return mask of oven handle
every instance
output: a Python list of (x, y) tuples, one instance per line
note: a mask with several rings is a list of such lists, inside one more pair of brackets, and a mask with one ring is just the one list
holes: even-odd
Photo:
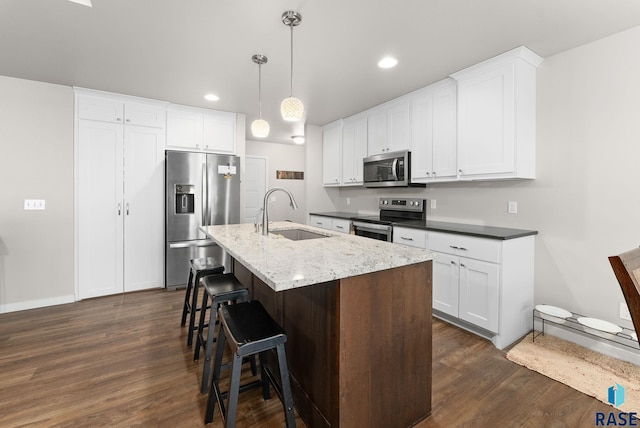
[(364, 223), (355, 221), (352, 223), (354, 228), (360, 229), (366, 231), (377, 233), (381, 232), (385, 232), (388, 234), (392, 230), (392, 226), (388, 225), (381, 225), (369, 223)]

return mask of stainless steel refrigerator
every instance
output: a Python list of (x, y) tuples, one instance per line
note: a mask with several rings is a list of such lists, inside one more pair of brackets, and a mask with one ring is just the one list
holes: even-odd
[(230, 270), (230, 257), (200, 230), (200, 226), (239, 223), (240, 219), (240, 158), (235, 156), (176, 151), (166, 151), (166, 184), (165, 188), (166, 204), (165, 234), (166, 238), (165, 257), (165, 283), (168, 290), (186, 286), (188, 280), (190, 259), (204, 257), (214, 257), (225, 266), (225, 272)]

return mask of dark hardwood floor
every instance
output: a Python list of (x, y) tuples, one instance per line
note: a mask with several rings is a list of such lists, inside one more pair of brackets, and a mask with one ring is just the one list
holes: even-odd
[[(193, 362), (191, 349), (186, 346), (186, 329), (179, 326), (183, 293), (156, 290), (92, 299), (71, 304), (0, 315), (0, 427), (100, 427), (202, 427), (206, 396), (199, 393), (200, 362)], [(572, 427), (595, 426), (595, 411), (610, 412), (612, 408), (572, 389), (510, 362), (486, 340), (434, 319), (433, 334), (433, 392), (432, 415), (420, 423), (419, 427)], [(284, 417), (278, 396), (263, 402), (259, 389), (241, 393), (237, 425), (247, 427), (284, 427)], [(211, 427), (221, 426), (218, 412)], [(298, 427), (305, 424), (298, 418)]]

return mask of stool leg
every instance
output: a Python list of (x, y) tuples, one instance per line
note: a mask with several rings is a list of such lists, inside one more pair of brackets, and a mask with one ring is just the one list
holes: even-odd
[(216, 402), (219, 404), (221, 412), (224, 416), (225, 412), (224, 402), (219, 387), (219, 382), (223, 355), (226, 338), (223, 328), (220, 328), (218, 332), (217, 343), (214, 364), (214, 369), (210, 386), (205, 415), (205, 424), (212, 422), (215, 408)]
[(295, 428), (295, 417), (293, 407), (293, 400), (290, 385), (288, 369), (284, 344), (280, 344), (276, 346), (282, 386), (283, 403), (286, 419), (286, 428)]
[[(260, 363), (261, 373), (261, 381), (263, 400), (270, 400), (270, 384), (269, 379), (266, 373), (266, 355), (264, 351), (258, 354), (259, 359)], [(255, 359), (251, 362), (255, 364)]]
[(206, 323), (206, 318), (208, 298), (208, 293), (205, 292), (203, 296), (202, 307), (200, 313), (199, 321), (196, 336), (196, 343), (194, 351), (194, 361), (197, 361), (199, 358), (201, 347), (205, 346), (203, 342), (204, 334), (204, 327)]
[(207, 339), (205, 347), (205, 358), (203, 366), (203, 370), (201, 386), (201, 393), (203, 394), (207, 392), (208, 383), (212, 362), (213, 346), (215, 331), (215, 324), (216, 326), (215, 318), (220, 304), (214, 300), (211, 305), (209, 325), (207, 332)]
[(197, 307), (198, 297), (198, 292), (199, 284), (201, 277), (200, 275), (196, 274), (192, 289), (193, 296), (192, 297), (191, 309), (188, 334), (187, 343), (188, 346), (191, 346), (193, 341), (193, 334), (195, 323), (195, 317), (198, 306)]
[(185, 298), (184, 302), (181, 322), (181, 326), (185, 326), (187, 313), (190, 312), (189, 301), (190, 295), (191, 293), (193, 276), (193, 272), (190, 268), (189, 278), (187, 284), (187, 288), (185, 292)]
[(231, 382), (228, 397), (228, 401), (226, 413), (225, 428), (231, 428), (235, 427), (235, 423), (237, 410), (240, 384), (240, 378), (243, 358), (234, 353), (232, 364)]

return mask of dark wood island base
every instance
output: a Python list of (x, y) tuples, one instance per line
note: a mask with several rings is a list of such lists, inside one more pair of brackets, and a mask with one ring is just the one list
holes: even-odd
[[(412, 427), (431, 413), (432, 355), (432, 262), (428, 261), (382, 271), (276, 292), (240, 263), (234, 260), (234, 272), (239, 281), (249, 288), (252, 298), (258, 299), (287, 333), (286, 350), (295, 405), (300, 415), (309, 427), (340, 427), (344, 428), (381, 427)], [(277, 375), (277, 366), (270, 365), (269, 369)]]

